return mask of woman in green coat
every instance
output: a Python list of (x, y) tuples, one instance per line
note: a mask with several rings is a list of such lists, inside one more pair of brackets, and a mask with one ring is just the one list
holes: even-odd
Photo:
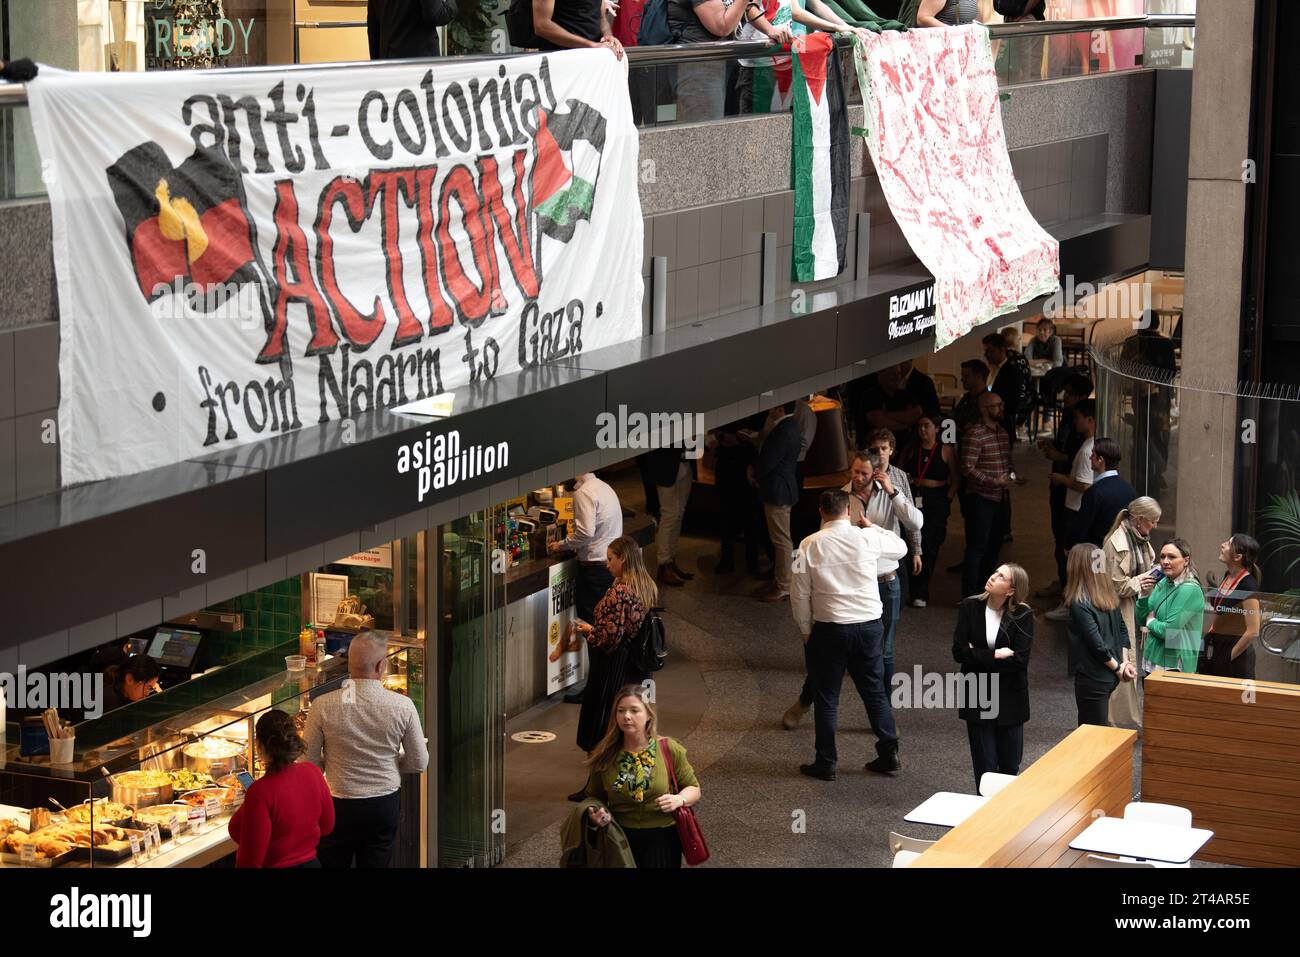
[(1195, 673), (1202, 641), (1204, 609), (1204, 598), (1187, 543), (1181, 539), (1175, 538), (1166, 543), (1160, 552), (1159, 563), (1163, 576), (1157, 582), (1152, 571), (1143, 575), (1139, 581), (1142, 594), (1136, 604), (1136, 620), (1144, 622), (1141, 632), (1143, 639), (1142, 651), (1143, 671), (1148, 674), (1160, 670), (1179, 670), (1185, 673)]

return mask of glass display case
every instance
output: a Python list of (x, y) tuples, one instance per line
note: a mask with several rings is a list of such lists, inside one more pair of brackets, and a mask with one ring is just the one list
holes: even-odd
[[(48, 755), (23, 756), (19, 728), (10, 722), (0, 746), (0, 866), (145, 867), (204, 866), (235, 851), (227, 830), (230, 815), (240, 806), (245, 788), (265, 772), (253, 735), (257, 718), (273, 708), (291, 713), (301, 734), (313, 698), (340, 687), (347, 676), (347, 658), (331, 656), (319, 667), (287, 672), (285, 657), (298, 651), (296, 644), (281, 646), (77, 726), (72, 762), (52, 765)], [(424, 648), (421, 642), (390, 635), (389, 689), (413, 697), (423, 717)]]

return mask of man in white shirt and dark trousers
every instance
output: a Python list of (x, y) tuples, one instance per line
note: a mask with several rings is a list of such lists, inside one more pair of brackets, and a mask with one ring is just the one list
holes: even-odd
[[(606, 563), (608, 545), (623, 534), (622, 508), (616, 492), (592, 472), (579, 475), (574, 484), (573, 505), (573, 525), (570, 535), (562, 541), (549, 543), (548, 552), (551, 556), (567, 552), (574, 553), (577, 561), (575, 596), (575, 612), (578, 619), (593, 624), (595, 606), (614, 582)], [(581, 703), (581, 691), (566, 695), (565, 702)]]
[[(893, 432), (882, 428), (869, 432), (867, 449), (855, 453), (852, 461), (850, 482), (840, 489), (849, 495), (850, 522), (855, 525), (863, 515), (874, 524), (900, 537), (906, 535), (912, 546), (914, 568), (919, 569), (921, 547), (920, 534), (924, 514), (915, 506), (907, 474), (888, 462), (893, 450)], [(882, 557), (877, 565), (877, 583), (881, 605), (881, 621), (885, 687), (890, 688), (894, 668), (893, 644), (901, 608), (899, 562)], [(782, 723), (787, 730), (796, 729), (802, 716), (814, 703), (811, 674), (805, 683), (799, 699), (783, 716)]]
[(839, 695), (846, 669), (864, 702), (870, 724), (877, 737), (877, 758), (866, 765), (867, 770), (888, 774), (900, 768), (896, 728), (884, 680), (881, 605), (877, 583), (877, 564), (882, 558), (897, 561), (907, 553), (902, 538), (873, 524), (864, 516), (850, 524), (848, 494), (841, 490), (827, 490), (820, 497), (821, 530), (802, 540), (793, 572), (791, 602), (795, 622), (804, 638), (806, 667), (813, 682), (816, 735), (816, 762), (799, 767), (803, 774), (828, 781), (835, 779), (837, 762), (835, 738)]
[(312, 704), (304, 734), (307, 759), (322, 769), (334, 800), (335, 829), (320, 841), (318, 856), (324, 868), (388, 867), (399, 823), (401, 774), (424, 772), (429, 758), (417, 708), (409, 697), (382, 687), (387, 668), (387, 641), (381, 634), (365, 632), (355, 636), (348, 648), (349, 678), (341, 689), (322, 695)]

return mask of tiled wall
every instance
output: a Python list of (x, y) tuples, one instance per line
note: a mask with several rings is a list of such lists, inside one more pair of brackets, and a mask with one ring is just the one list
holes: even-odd
[(58, 365), (59, 329), (58, 323), (48, 322), (13, 330), (0, 330), (0, 506), (42, 495), (56, 490), (58, 482), (57, 411), (59, 392)]
[[(776, 296), (788, 299), (792, 287), (793, 191), (779, 193), (645, 218), (643, 276), (650, 280), (655, 255), (668, 257), (667, 323), (671, 326), (759, 305), (762, 275), (762, 232), (773, 232), (778, 241)], [(875, 265), (911, 257), (894, 222), (886, 215), (881, 221), (873, 218), (871, 260)], [(851, 209), (867, 211), (871, 191), (881, 210), (884, 204), (874, 176), (852, 182)], [(850, 215), (845, 275), (852, 277), (857, 247), (857, 219)], [(801, 285), (810, 292), (839, 279)], [(648, 294), (643, 301), (644, 314), (649, 315), (651, 300)]]
[(301, 602), (301, 577), (295, 576), (212, 606), (207, 610), (215, 612), (240, 612), (243, 616), (244, 629), (240, 632), (224, 633), (212, 632), (207, 640), (211, 643), (219, 643), (218, 655), (222, 662), (230, 662), (254, 653), (296, 639), (302, 625)]
[(1070, 219), (1078, 219), (1105, 211), (1107, 188), (1107, 159), (1110, 135), (1102, 133), (1094, 135), (1010, 151), (1012, 166), (1029, 210), (1041, 224), (1049, 224)]
[[(871, 174), (852, 181), (845, 274), (819, 283), (793, 283), (791, 279), (793, 228), (793, 191), (787, 191), (645, 218), (643, 277), (651, 277), (654, 256), (668, 256), (667, 316), (670, 327), (758, 305), (761, 291), (761, 233), (775, 232), (778, 244), (776, 297), (789, 298), (795, 285), (809, 293), (852, 277), (857, 253), (857, 212), (871, 215), (869, 263), (872, 269), (917, 259), (892, 216), (876, 175)], [(1102, 133), (1054, 143), (1010, 150), (1012, 167), (1030, 212), (1044, 225), (1106, 212), (1108, 134)], [(642, 305), (648, 323), (652, 300), (647, 293)]]

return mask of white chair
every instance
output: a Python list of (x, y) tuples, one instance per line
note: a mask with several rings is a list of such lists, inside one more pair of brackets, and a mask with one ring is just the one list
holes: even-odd
[[(1150, 802), (1130, 802), (1125, 806), (1123, 817), (1128, 820), (1136, 820), (1174, 827), (1192, 827), (1192, 813), (1188, 809), (1172, 805)], [(1179, 864), (1162, 862), (1151, 862), (1152, 866), (1164, 868), (1190, 868), (1190, 861)], [(1122, 858), (1127, 861), (1136, 859)]]
[(1123, 815), (1125, 819), (1146, 821), (1176, 827), (1192, 827), (1192, 813), (1188, 809), (1172, 805), (1148, 802), (1130, 802), (1125, 807)]
[(1088, 854), (1085, 861), (1085, 867), (1090, 868), (1155, 868), (1158, 864), (1148, 861), (1140, 861), (1128, 858), (1113, 858), (1092, 854)]
[(918, 852), (903, 850), (896, 853), (893, 857), (892, 867), (895, 868), (907, 867), (921, 855)]
[(922, 853), (936, 842), (931, 840), (924, 840), (908, 836), (895, 832), (889, 832), (888, 844), (891, 854), (896, 855), (902, 852)]
[(990, 798), (1015, 780), (1015, 776), (996, 772), (985, 772), (981, 777), (979, 784), (979, 795)]

